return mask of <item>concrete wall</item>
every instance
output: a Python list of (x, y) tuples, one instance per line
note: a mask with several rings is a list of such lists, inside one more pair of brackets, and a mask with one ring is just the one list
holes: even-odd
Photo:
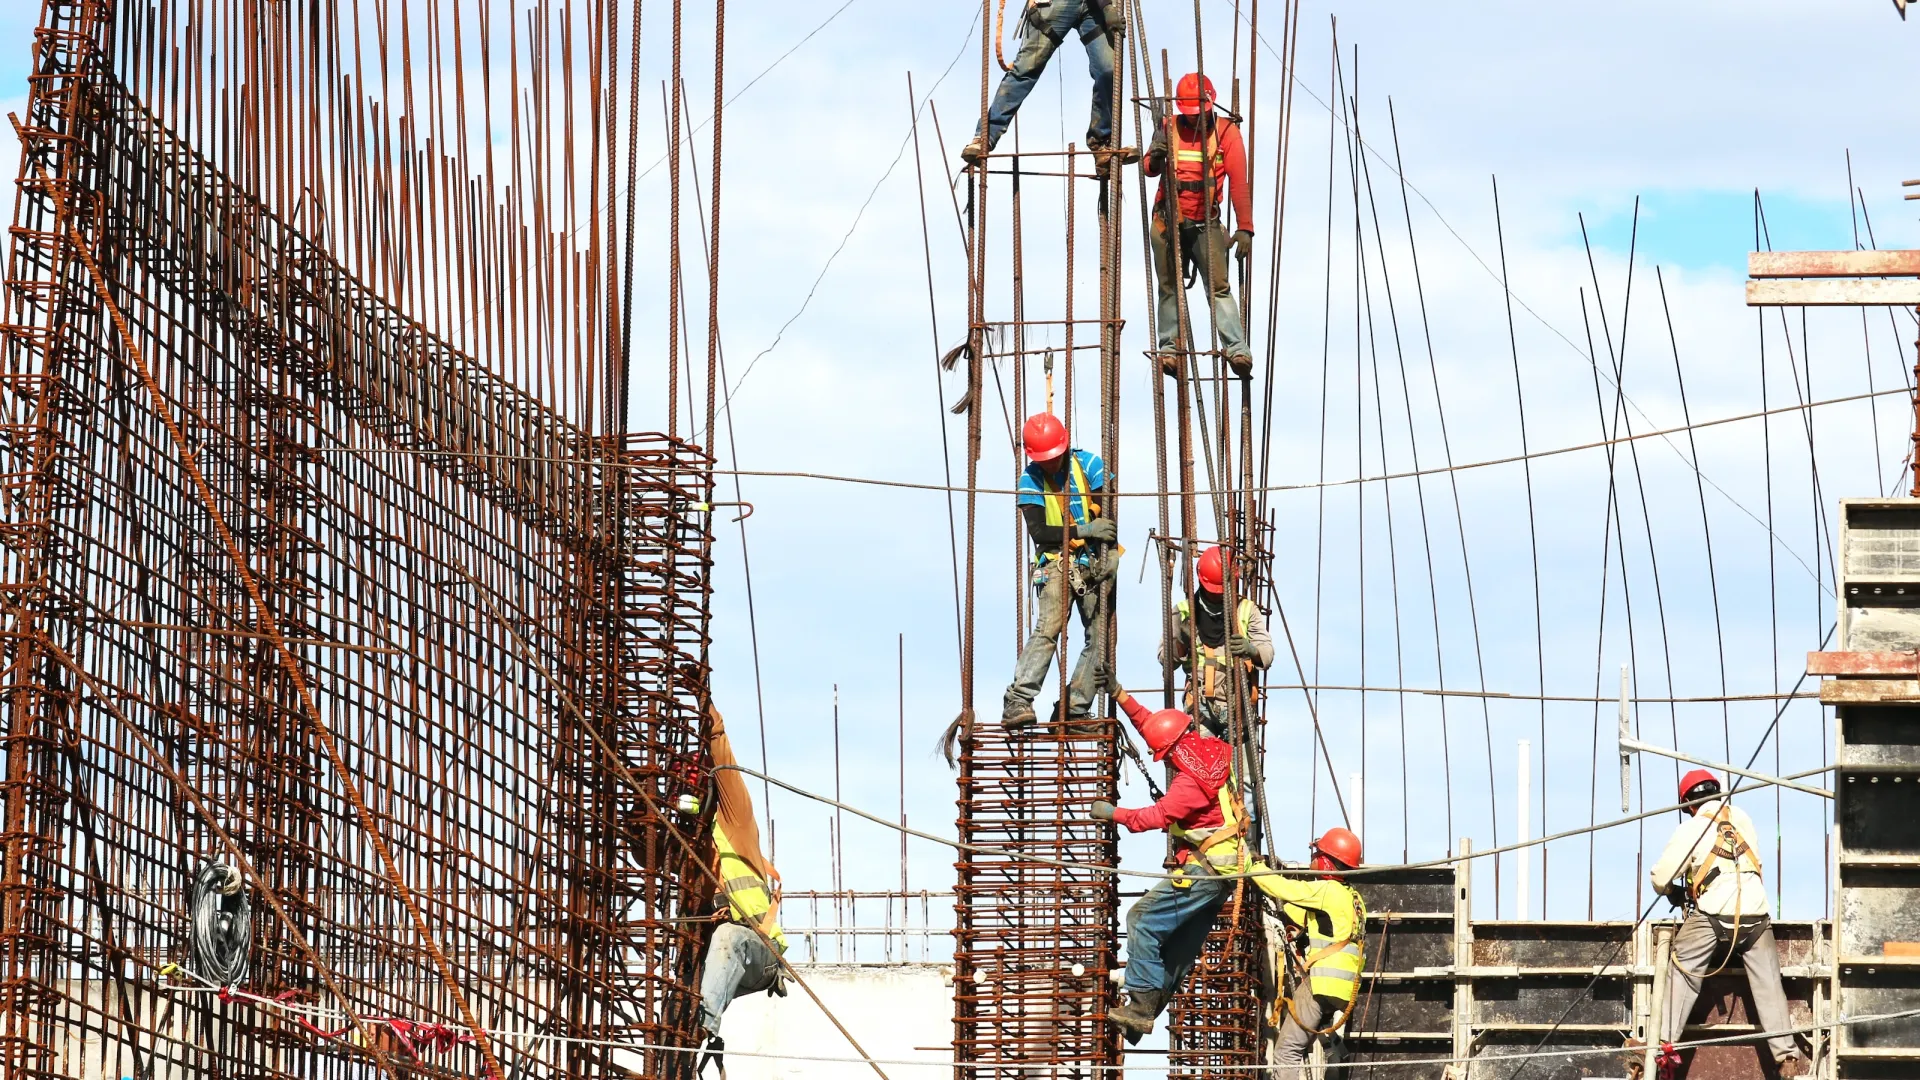
[[(952, 1016), (950, 970), (941, 964), (853, 965), (819, 964), (797, 966), (806, 981), (874, 1059), (940, 1062), (951, 1060)], [(843, 1058), (859, 1056), (797, 984), (784, 999), (760, 993), (737, 1000), (725, 1015), (722, 1032), (728, 1051)], [(729, 1056), (728, 1080), (840, 1080), (875, 1075), (866, 1065), (837, 1061), (768, 1060)], [(950, 1080), (951, 1068), (889, 1065), (884, 1068), (893, 1080)]]

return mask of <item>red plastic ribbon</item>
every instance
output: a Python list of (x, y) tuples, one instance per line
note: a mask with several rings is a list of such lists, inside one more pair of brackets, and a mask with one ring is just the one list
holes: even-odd
[(1662, 1043), (1655, 1060), (1659, 1080), (1675, 1080), (1682, 1061), (1680, 1053), (1671, 1042)]

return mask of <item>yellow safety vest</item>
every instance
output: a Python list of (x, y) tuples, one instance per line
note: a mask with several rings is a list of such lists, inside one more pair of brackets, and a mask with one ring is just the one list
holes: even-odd
[(1217, 797), (1222, 816), (1221, 826), (1189, 830), (1177, 824), (1170, 825), (1169, 832), (1177, 840), (1192, 845), (1195, 852), (1214, 870), (1225, 873), (1245, 872), (1249, 865), (1249, 855), (1241, 838), (1244, 832), (1246, 813), (1237, 789), (1236, 777), (1230, 773), (1228, 781), (1220, 788)]
[(1042, 490), (1045, 509), (1045, 522), (1048, 526), (1057, 527), (1064, 525), (1070, 513), (1068, 500), (1077, 494), (1084, 502), (1090, 496), (1088, 479), (1076, 452), (1069, 450), (1069, 473), (1066, 486), (1055, 489), (1044, 470), (1036, 469)]
[[(1283, 905), (1283, 916), (1308, 932), (1308, 951), (1305, 961), (1309, 976), (1309, 989), (1313, 994), (1350, 1003), (1354, 999), (1364, 964), (1365, 905), (1357, 891), (1340, 881), (1289, 882), (1308, 889), (1294, 891)], [(1268, 878), (1255, 879), (1263, 884)]]
[(783, 932), (774, 916), (775, 900), (768, 890), (765, 882), (749, 864), (735, 853), (721, 825), (716, 821), (713, 826), (713, 836), (719, 860), (721, 882), (728, 899), (730, 916), (738, 922), (759, 927), (783, 954), (787, 947)]
[[(1191, 687), (1204, 700), (1215, 701), (1225, 699), (1229, 684), (1227, 676), (1233, 658), (1226, 647), (1214, 648), (1201, 643), (1189, 601), (1182, 599), (1175, 604), (1176, 615), (1181, 622), (1190, 626), (1189, 663)], [(1243, 597), (1237, 604), (1236, 611), (1239, 634), (1244, 635), (1249, 632), (1255, 609), (1254, 602)], [(1254, 669), (1251, 660), (1242, 659), (1242, 666), (1250, 673)], [(1257, 687), (1250, 686), (1249, 690), (1257, 692)]]

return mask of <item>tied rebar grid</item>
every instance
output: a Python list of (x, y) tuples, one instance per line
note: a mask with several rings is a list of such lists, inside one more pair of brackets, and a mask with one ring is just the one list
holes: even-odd
[[(0, 381), (0, 602), (4, 602), (4, 863), (0, 865), (0, 1074), (12, 1077), (235, 1075), (340, 1078), (378, 1073), (367, 1048), (313, 1036), (245, 1003), (167, 993), (160, 966), (189, 959), (183, 891), (200, 861), (246, 862), (255, 909), (251, 991), (358, 1014), (460, 1024), (455, 990), (490, 1027), (690, 1045), (698, 912), (708, 907), (704, 821), (672, 808), (704, 778), (708, 460), (697, 448), (655, 437), (600, 441), (423, 329), (153, 118), (106, 71), (107, 4), (54, 0), (45, 6), (23, 136)], [(606, 1050), (495, 1042), (515, 1078), (608, 1073)], [(480, 1055), (470, 1047), (387, 1060), (410, 1076), (484, 1076)], [(642, 1076), (683, 1076), (691, 1058), (678, 1053), (647, 1062)], [(313, 696), (310, 710), (294, 691), (279, 649), (290, 650)], [(384, 875), (375, 835), (398, 867), (398, 886)], [(345, 774), (320, 748), (322, 735), (339, 748)], [(203, 495), (185, 465), (190, 453), (211, 495)], [(639, 788), (614, 778), (610, 753)]]
[[(1042, 725), (1011, 736), (994, 721), (977, 725), (960, 758), (959, 835), (963, 842), (1075, 864), (1072, 869), (962, 850), (958, 864), (955, 941), (955, 1056), (972, 1066), (963, 1075), (981, 1080), (1094, 1077), (1092, 1066), (1117, 1063), (1117, 1038), (1104, 1017), (1114, 998), (1108, 974), (1116, 966), (1113, 921), (1118, 902), (1117, 879), (1094, 868), (1116, 865), (1117, 847), (1110, 827), (1088, 817), (1091, 802), (1117, 798), (1115, 721), (1095, 718), (1060, 729)], [(1059, 1065), (1059, 1069), (1032, 1070), (1040, 1064)]]

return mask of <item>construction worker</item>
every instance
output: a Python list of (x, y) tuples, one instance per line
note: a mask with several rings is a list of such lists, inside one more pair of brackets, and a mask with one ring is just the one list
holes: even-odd
[[(1148, 176), (1164, 176), (1157, 192), (1151, 239), (1157, 282), (1157, 330), (1162, 370), (1169, 375), (1179, 374), (1180, 302), (1186, 264), (1195, 266), (1211, 297), (1212, 323), (1228, 361), (1236, 374), (1249, 377), (1253, 366), (1238, 308), (1231, 291), (1227, 254), (1229, 247), (1243, 260), (1252, 255), (1252, 197), (1248, 186), (1244, 144), (1237, 123), (1215, 114), (1215, 92), (1211, 81), (1191, 72), (1181, 78), (1176, 91), (1176, 116), (1158, 126), (1143, 165)], [(1230, 188), (1236, 228), (1229, 245), (1220, 211), (1223, 192)], [(1175, 262), (1169, 225), (1177, 206), (1180, 263)], [(1196, 339), (1212, 340), (1203, 317), (1195, 317)], [(1178, 197), (1169, 199), (1167, 172)]]
[(1190, 971), (1201, 950), (1216, 914), (1234, 892), (1235, 881), (1218, 875), (1246, 870), (1250, 862), (1241, 837), (1247, 820), (1233, 780), (1233, 752), (1226, 743), (1192, 729), (1190, 716), (1177, 709), (1150, 710), (1117, 687), (1112, 693), (1146, 743), (1156, 761), (1172, 761), (1172, 775), (1165, 795), (1150, 806), (1134, 809), (1099, 801), (1092, 805), (1093, 818), (1112, 821), (1134, 833), (1164, 830), (1172, 835), (1176, 867), (1171, 878), (1160, 880), (1130, 909), (1127, 918), (1126, 1003), (1108, 1013), (1109, 1020), (1125, 1032), (1130, 1043), (1151, 1032), (1157, 1018)]
[(1034, 628), (1016, 663), (1013, 681), (1005, 693), (1002, 722), (1007, 729), (1020, 729), (1036, 722), (1033, 704), (1053, 664), (1059, 638), (1065, 627), (1069, 597), (1079, 612), (1085, 639), (1070, 680), (1065, 720), (1086, 719), (1102, 680), (1105, 599), (1116, 556), (1117, 527), (1111, 517), (1101, 517), (1093, 497), (1105, 490), (1106, 469), (1099, 455), (1069, 447), (1066, 426), (1049, 412), (1031, 416), (1022, 429), (1022, 439), (1029, 462), (1019, 478), (1016, 501), (1036, 551), (1031, 581), (1034, 591)]
[(1293, 989), (1283, 997), (1275, 1080), (1306, 1080), (1306, 1057), (1316, 1039), (1336, 1033), (1350, 1015), (1364, 964), (1365, 906), (1357, 891), (1337, 872), (1355, 869), (1362, 863), (1361, 838), (1345, 828), (1334, 827), (1311, 846), (1311, 869), (1322, 872), (1318, 880), (1304, 880), (1264, 874), (1254, 879), (1261, 890), (1280, 901), (1289, 936), (1288, 957)]
[[(1086, 50), (1093, 84), (1090, 125), (1086, 137), (1086, 147), (1100, 154), (1103, 163), (1111, 146), (1113, 129), (1112, 112), (1114, 53), (1113, 42), (1121, 28), (1109, 24), (1109, 0), (1029, 0), (1023, 17), (1024, 39), (1012, 64), (1003, 77), (990, 104), (983, 131), (977, 129), (971, 141), (962, 149), (962, 159), (969, 164), (977, 163), (996, 146), (1053, 55), (1068, 34), (1077, 32)], [(1119, 18), (1117, 4), (1111, 14)]]
[[(1705, 978), (1725, 970), (1738, 960), (1745, 969), (1760, 1029), (1779, 1032), (1793, 1027), (1783, 986), (1760, 859), (1750, 840), (1757, 835), (1749, 815), (1720, 798), (1721, 784), (1711, 771), (1697, 768), (1683, 776), (1678, 789), (1684, 820), (1651, 870), (1653, 888), (1685, 907), (1687, 913), (1673, 939), (1662, 1040), (1669, 1043), (1680, 1039)], [(1782, 1075), (1794, 1075), (1786, 1067), (1801, 1056), (1792, 1035), (1777, 1035), (1767, 1042)]]
[[(701, 971), (699, 1021), (708, 1035), (706, 1050), (710, 1061), (725, 1051), (720, 1032), (723, 1013), (737, 996), (764, 991), (784, 998), (786, 991), (780, 956), (786, 952), (786, 940), (777, 919), (779, 874), (760, 849), (752, 801), (740, 773), (716, 767), (714, 779), (718, 802), (712, 826), (715, 854), (714, 868), (719, 884), (717, 900), (723, 901), (725, 920), (715, 927)], [(708, 744), (715, 766), (736, 763), (718, 712), (712, 714), (713, 733)]]
[[(1258, 684), (1254, 674), (1271, 666), (1275, 648), (1261, 611), (1253, 601), (1243, 595), (1237, 599), (1235, 616), (1230, 627), (1224, 612), (1224, 572), (1222, 548), (1215, 546), (1207, 548), (1194, 563), (1198, 588), (1193, 601), (1178, 600), (1158, 654), (1162, 666), (1177, 662), (1187, 668), (1186, 708), (1213, 736), (1228, 738), (1233, 664), (1241, 665), (1250, 706)], [(1197, 636), (1199, 643), (1197, 650), (1192, 643)]]

